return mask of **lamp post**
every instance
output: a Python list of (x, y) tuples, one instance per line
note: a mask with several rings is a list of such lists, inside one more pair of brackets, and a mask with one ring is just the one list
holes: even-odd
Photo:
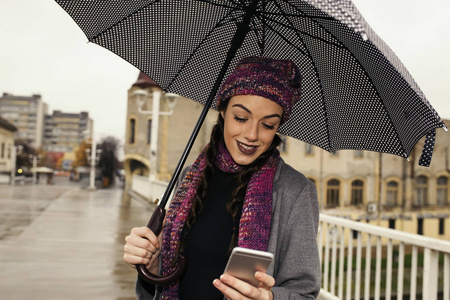
[(29, 153), (29, 158), (32, 163), (32, 170), (33, 175), (32, 180), (33, 180), (33, 184), (37, 183), (37, 166), (38, 158), (40, 161), (40, 155), (30, 154)]
[(170, 111), (160, 111), (160, 107), (161, 91), (157, 90), (154, 90), (153, 93), (152, 110), (150, 111), (141, 109), (148, 97), (148, 92), (140, 89), (133, 92), (133, 96), (135, 97), (138, 108), (138, 112), (142, 114), (148, 114), (152, 115), (151, 137), (150, 144), (150, 152), (149, 179), (150, 183), (156, 179), (156, 161), (158, 142), (159, 120), (159, 116), (162, 115), (169, 116), (173, 114), (173, 110), (177, 100), (178, 95), (170, 93), (165, 93), (164, 98), (166, 101)]
[[(95, 172), (96, 162), (96, 141), (94, 135), (94, 129), (92, 125), (91, 138), (91, 149), (86, 149), (86, 154), (89, 155), (90, 153), (90, 181), (89, 188), (91, 191), (96, 189), (95, 184), (95, 178), (96, 170)], [(90, 132), (86, 130), (82, 132), (86, 135)]]
[(12, 157), (11, 164), (11, 185), (14, 186), (15, 184), (16, 165), (17, 155), (17, 150), (16, 146), (12, 145), (11, 144), (11, 149), (10, 147)]
[(91, 159), (90, 178), (90, 185), (89, 187), (91, 191), (94, 190), (95, 190), (95, 178), (96, 154), (96, 140), (94, 136), (94, 129), (92, 129), (91, 149)]

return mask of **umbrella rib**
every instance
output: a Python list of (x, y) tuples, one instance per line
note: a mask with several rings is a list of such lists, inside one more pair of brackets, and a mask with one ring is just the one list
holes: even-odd
[[(324, 99), (324, 90), (323, 90), (321, 78), (317, 76), (318, 84), (319, 84), (322, 103), (323, 109), (325, 116), (324, 116), (327, 121), (326, 124), (326, 134), (327, 132), (328, 145), (331, 151), (335, 151), (331, 144), (331, 139), (329, 127), (328, 122), (328, 112), (325, 100)], [(302, 43), (305, 47), (307, 54), (306, 54), (309, 58), (312, 58), (311, 54), (302, 37), (297, 34), (298, 37)], [(315, 61), (311, 59), (311, 63), (316, 73), (317, 74), (319, 74)], [(283, 11), (278, 2), (275, 1), (275, 5), (279, 8), (280, 11)], [(291, 27), (294, 27), (289, 18), (285, 18), (288, 23), (289, 23)]]
[(115, 22), (116, 23), (110, 25), (106, 28), (98, 32), (98, 33), (91, 37), (88, 37), (88, 40), (92, 42), (100, 36), (109, 31), (113, 28), (119, 25), (125, 20), (136, 14), (141, 11), (150, 6), (158, 2), (161, 2), (161, 0), (155, 0), (155, 1), (148, 3), (141, 7), (136, 10), (133, 11), (127, 15), (123, 17), (119, 20)]
[(227, 5), (223, 3), (215, 3), (210, 1), (212, 0), (197, 0), (195, 1), (200, 2), (207, 3), (207, 4), (219, 7), (222, 7), (228, 9), (236, 9), (237, 6), (241, 4), (235, 1), (229, 1), (236, 5), (236, 6), (233, 6)]
[[(378, 99), (382, 99), (372, 79), (368, 74), (366, 70), (362, 65), (359, 59), (355, 56), (353, 52), (349, 50), (345, 43), (340, 46), (334, 43), (327, 43), (330, 44), (335, 45), (343, 49), (347, 50), (353, 58), (361, 68), (361, 69), (366, 75), (366, 77), (369, 81), (374, 90), (377, 95)], [(405, 158), (407, 157), (405, 147), (401, 139), (400, 139), (398, 131), (396, 127), (391, 118), (388, 119), (394, 129), (396, 135), (404, 154), (405, 154)], [(316, 22), (313, 17), (311, 18), (313, 22), (334, 37), (334, 35), (321, 25)], [(389, 115), (389, 113), (383, 101), (380, 101), (386, 114)], [(286, 21), (294, 28), (287, 15), (280, 15), (285, 17)], [(289, 3), (291, 7), (297, 10), (301, 14), (305, 14), (301, 10)], [(278, 2), (275, 1), (275, 5), (278, 7), (280, 11), (283, 11)], [(317, 71), (316, 65), (315, 65), (313, 60), (312, 60), (314, 68)], [(321, 91), (323, 97), (323, 90), (321, 84)], [(330, 136), (327, 130), (328, 137), (330, 142)], [(303, 42), (303, 38), (299, 37), (302, 41)], [(306, 44), (303, 43), (307, 50)], [(326, 107), (325, 104), (324, 102), (324, 107)], [(318, 80), (320, 81), (320, 77)], [(283, 25), (285, 24), (280, 24)]]
[[(299, 32), (314, 39), (319, 40), (325, 43), (336, 46), (336, 47), (345, 49), (346, 47), (341, 44), (336, 43), (314, 35), (307, 33), (309, 32), (302, 31), (297, 28), (291, 23), (290, 22), (290, 26), (287, 25), (281, 22), (271, 18), (267, 17), (267, 19), (268, 19), (274, 23), (275, 23), (288, 29), (290, 29), (296, 32)], [(281, 14), (278, 16), (281, 16), (286, 17)]]
[(167, 86), (166, 89), (168, 90), (170, 87), (176, 80), (181, 73), (182, 71), (200, 48), (204, 41), (208, 39), (213, 32), (218, 28), (230, 22), (235, 20), (235, 18), (230, 19), (232, 20), (227, 20), (227, 22), (223, 22), (224, 20), (234, 12), (234, 10), (229, 12), (228, 13), (228, 14), (221, 19), (204, 37), (198, 44), (196, 48), (192, 51), (188, 58), (185, 61), (183, 65), (179, 68), (177, 73), (176, 74)]

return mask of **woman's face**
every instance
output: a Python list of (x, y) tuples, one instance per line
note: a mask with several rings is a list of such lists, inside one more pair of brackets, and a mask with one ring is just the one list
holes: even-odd
[(249, 165), (270, 147), (277, 130), (280, 124), (283, 112), (282, 107), (269, 99), (253, 95), (239, 95), (231, 98), (228, 103), (226, 110), (221, 112), (224, 122), (224, 136), (225, 144), (234, 161), (240, 165)]

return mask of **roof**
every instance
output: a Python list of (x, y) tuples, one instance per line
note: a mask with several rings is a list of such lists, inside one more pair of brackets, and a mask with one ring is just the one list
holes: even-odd
[(145, 88), (154, 87), (161, 89), (161, 87), (153, 80), (144, 73), (142, 72), (140, 72), (140, 73), (137, 80), (133, 85), (143, 89)]
[(5, 119), (1, 117), (0, 118), (0, 127), (4, 129), (12, 132), (16, 132), (17, 130), (17, 128), (11, 123)]

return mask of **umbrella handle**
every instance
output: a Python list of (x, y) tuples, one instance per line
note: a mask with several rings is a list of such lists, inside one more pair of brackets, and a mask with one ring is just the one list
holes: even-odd
[[(140, 277), (145, 281), (151, 284), (156, 285), (166, 285), (175, 281), (183, 274), (186, 268), (187, 264), (187, 260), (184, 256), (180, 255), (178, 265), (174, 272), (170, 274), (164, 276), (160, 276), (150, 273), (146, 266), (142, 264), (136, 265), (136, 268)], [(166, 212), (164, 208), (157, 207), (153, 213), (147, 226), (150, 229), (157, 235), (161, 232)]]

